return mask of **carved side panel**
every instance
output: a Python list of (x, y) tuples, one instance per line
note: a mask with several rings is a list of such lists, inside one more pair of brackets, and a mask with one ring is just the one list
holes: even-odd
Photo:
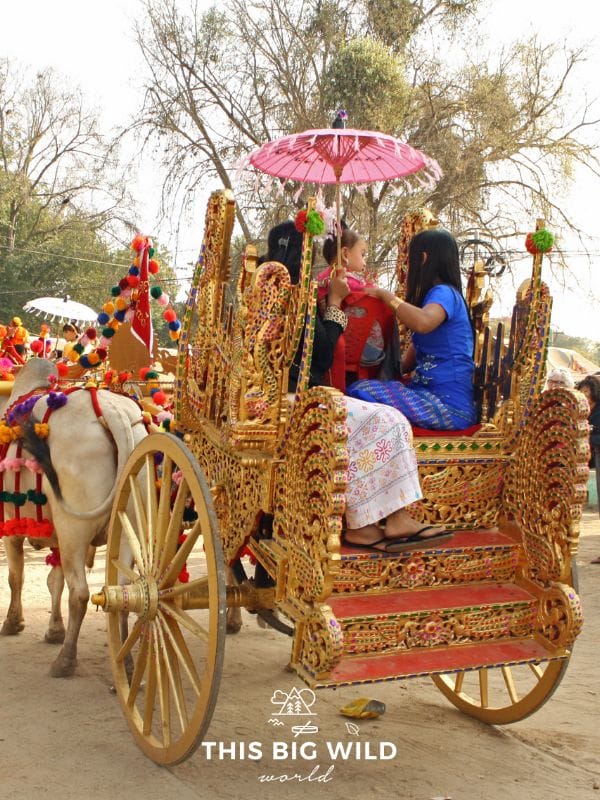
[[(214, 385), (217, 339), (222, 324), (224, 293), (229, 274), (229, 247), (234, 218), (235, 205), (232, 193), (228, 191), (219, 191), (212, 194), (207, 207), (204, 239), (187, 302), (179, 348), (176, 388), (176, 415), (185, 427), (198, 429), (200, 416), (210, 417)], [(228, 355), (220, 353), (221, 359)]]
[(285, 591), (287, 601), (296, 607), (300, 615), (314, 601), (323, 601), (331, 594), (334, 575), (339, 563), (340, 540), (345, 503), (347, 452), (346, 406), (343, 397), (334, 390), (323, 387), (308, 389), (295, 404), (280, 463), (276, 468), (274, 495), (274, 537), (277, 544), (285, 551), (289, 566)]
[(527, 557), (529, 577), (541, 585), (559, 581), (568, 582), (571, 572), (571, 559), (576, 552), (582, 507), (586, 494), (589, 451), (587, 415), (588, 411), (585, 399), (580, 393), (561, 389), (544, 392), (533, 402), (530, 415), (519, 432), (516, 449), (507, 471), (502, 499), (504, 513), (517, 524), (521, 531)]

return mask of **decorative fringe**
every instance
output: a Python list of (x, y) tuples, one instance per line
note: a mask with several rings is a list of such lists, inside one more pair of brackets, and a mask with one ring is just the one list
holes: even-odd
[(0, 538), (7, 536), (21, 536), (35, 538), (50, 538), (54, 532), (54, 527), (52, 521), (45, 519), (38, 521), (34, 519), (26, 518), (13, 519), (0, 522)]

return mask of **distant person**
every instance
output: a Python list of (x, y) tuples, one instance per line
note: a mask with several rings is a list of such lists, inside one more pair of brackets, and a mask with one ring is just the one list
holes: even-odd
[[(590, 426), (590, 446), (592, 459), (590, 463), (595, 467), (596, 479), (596, 487), (599, 500), (599, 514), (600, 512), (600, 376), (596, 375), (591, 375), (582, 380), (577, 387), (586, 397), (588, 401), (590, 409), (590, 414), (588, 418)], [(600, 564), (600, 556), (592, 560), (591, 564)]]
[(564, 388), (573, 389), (575, 385), (573, 379), (568, 371), (562, 368), (554, 368), (547, 376), (545, 390), (560, 388)]

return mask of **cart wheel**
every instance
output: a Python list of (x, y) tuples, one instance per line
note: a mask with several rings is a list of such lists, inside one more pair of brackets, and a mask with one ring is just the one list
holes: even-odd
[[(433, 675), (432, 679), (437, 687), (453, 705), (466, 714), (489, 724), (499, 725), (513, 723), (528, 717), (542, 707), (558, 687), (567, 669), (570, 657), (538, 664), (532, 663), (509, 666), (505, 665), (452, 674)], [(572, 566), (570, 585), (577, 588), (576, 566)]]
[[(119, 481), (109, 529), (106, 568), (106, 587), (93, 600), (108, 612), (109, 649), (116, 690), (129, 726), (141, 750), (157, 764), (174, 765), (194, 753), (207, 729), (213, 713), (220, 682), (224, 649), (226, 603), (223, 556), (210, 491), (193, 455), (181, 441), (168, 433), (148, 436), (134, 450)], [(204, 598), (200, 603), (191, 601), (192, 594)]]

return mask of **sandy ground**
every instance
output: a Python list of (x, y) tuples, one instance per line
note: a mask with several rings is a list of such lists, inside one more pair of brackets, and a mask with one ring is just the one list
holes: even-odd
[[(600, 526), (596, 513), (585, 517), (578, 564), (586, 622), (565, 677), (553, 698), (531, 718), (504, 728), (490, 728), (454, 710), (429, 680), (320, 691), (316, 701), (319, 732), (310, 736), (317, 746), (317, 760), (272, 761), (271, 743), (282, 736), (268, 723), (274, 689), (288, 690), (302, 684), (285, 670), (290, 640), (278, 633), (258, 629), (255, 618), (245, 613), (241, 634), (228, 638), (225, 666), (218, 703), (206, 740), (220, 742), (261, 741), (264, 755), (261, 760), (208, 760), (202, 749), (186, 762), (172, 769), (158, 768), (140, 753), (129, 733), (115, 696), (111, 694), (103, 613), (89, 612), (81, 632), (78, 674), (68, 681), (49, 678), (48, 668), (56, 647), (42, 642), (48, 617), (44, 554), (28, 550), (25, 599), (26, 629), (18, 637), (0, 638), (0, 798), (14, 800), (55, 797), (67, 800), (98, 796), (112, 800), (227, 798), (281, 798), (314, 797), (341, 800), (452, 798), (456, 800), (564, 800), (600, 799), (600, 685), (597, 671), (600, 627), (600, 566), (589, 565), (590, 558), (600, 554)], [(337, 709), (354, 697), (365, 695), (384, 701), (388, 709), (380, 719), (360, 722), (359, 735), (352, 741), (391, 742), (397, 747), (397, 757), (386, 761), (354, 759), (335, 763), (327, 783), (314, 780), (330, 767), (325, 741), (351, 740)], [(308, 775), (320, 764), (311, 782), (260, 783), (259, 775)], [(5, 552), (0, 548), (0, 613), (4, 616), (8, 598)], [(101, 585), (103, 575), (100, 561), (89, 578), (92, 589)]]

